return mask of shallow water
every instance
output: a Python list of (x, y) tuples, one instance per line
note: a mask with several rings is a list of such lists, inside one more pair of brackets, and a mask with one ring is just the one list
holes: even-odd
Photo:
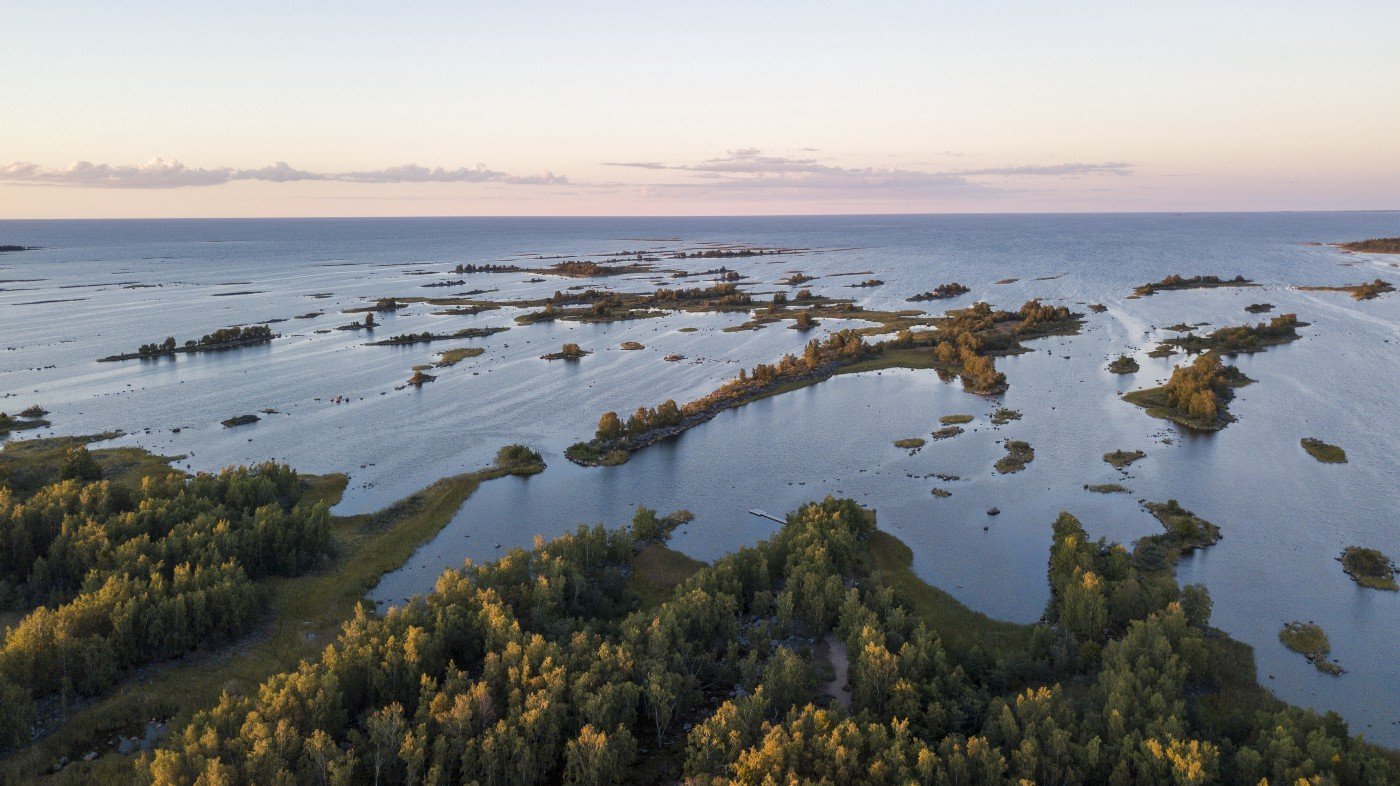
[[(43, 279), (0, 283), (0, 410), (44, 404), (57, 433), (132, 432), (118, 441), (172, 454), (193, 470), (276, 457), (309, 472), (347, 471), (352, 480), (339, 512), (374, 510), (445, 475), (480, 467), (504, 444), (521, 441), (541, 449), (551, 466), (538, 477), (487, 482), (439, 535), (370, 595), (389, 604), (430, 588), (439, 570), (587, 522), (625, 523), (637, 505), (697, 513), (672, 545), (705, 560), (770, 534), (777, 525), (746, 513), (753, 507), (779, 514), (826, 493), (848, 495), (879, 509), (880, 525), (910, 543), (920, 575), (988, 614), (1018, 621), (1036, 620), (1044, 606), (1049, 525), (1059, 510), (1073, 511), (1093, 534), (1127, 542), (1160, 527), (1136, 502), (1172, 498), (1222, 527), (1224, 541), (1181, 564), (1179, 578), (1211, 588), (1216, 624), (1255, 647), (1262, 682), (1288, 701), (1339, 712), (1370, 739), (1400, 746), (1395, 685), (1400, 684), (1400, 595), (1357, 588), (1333, 560), (1345, 545), (1368, 545), (1399, 555), (1400, 429), (1396, 424), (1400, 295), (1357, 303), (1343, 293), (1300, 293), (1288, 285), (1357, 283), (1380, 276), (1400, 281), (1390, 259), (1303, 244), (1398, 234), (1395, 214), (859, 217), (755, 219), (0, 222), (0, 242), (45, 246), (42, 251), (0, 255), (0, 279)], [(791, 269), (816, 274), (871, 270), (870, 276), (820, 278), (804, 286), (880, 308), (907, 307), (903, 298), (953, 279), (973, 287), (971, 296), (923, 304), (931, 312), (981, 299), (1014, 308), (1030, 296), (1072, 305), (1102, 301), (1110, 311), (1089, 316), (1083, 335), (1029, 341), (1030, 353), (997, 361), (1012, 389), (997, 400), (971, 396), (926, 370), (847, 375), (726, 413), (672, 441), (639, 452), (623, 467), (583, 469), (562, 459), (563, 447), (590, 434), (600, 412), (699, 397), (745, 366), (772, 360), (811, 338), (779, 327), (723, 334), (745, 316), (677, 315), (617, 324), (521, 326), (486, 339), (401, 347), (365, 347), (365, 334), (325, 330), (360, 318), (339, 311), (385, 295), (437, 297), (468, 289), (500, 288), (484, 298), (538, 296), (578, 284), (649, 290), (659, 276), (524, 284), (529, 274), (442, 275), (457, 263), (499, 262), (528, 254), (586, 254), (731, 241), (824, 249), (811, 255), (674, 262), (693, 271), (723, 264), (750, 274), (753, 291), (768, 292)], [(1172, 362), (1144, 356), (1167, 323), (1258, 321), (1242, 307), (1263, 300), (1312, 323), (1300, 341), (1237, 361), (1258, 383), (1242, 389), (1230, 409), (1240, 420), (1215, 435), (1189, 436), (1117, 399), (1117, 394), (1165, 378)], [(150, 361), (95, 364), (95, 358), (174, 335), (182, 341), (225, 326), (313, 312), (326, 315), (272, 324), (284, 336), (265, 347)], [(1278, 628), (1292, 618), (1322, 623), (1347, 674), (1329, 678), (1277, 643)], [(383, 318), (376, 335), (512, 324), (512, 309), (441, 318), (420, 304)], [(1132, 287), (1172, 272), (1248, 276), (1265, 286), (1170, 293), (1126, 301)], [(486, 354), (443, 370), (424, 388), (398, 390), (414, 365), (454, 346), (485, 346)], [(962, 434), (910, 453), (890, 443), (933, 431), (941, 414), (977, 415)], [(1023, 472), (1003, 476), (991, 470), (1006, 437), (1031, 442), (1037, 457)], [(1349, 465), (1319, 465), (1297, 445), (1305, 435), (1346, 447)], [(1116, 447), (1148, 452), (1125, 476), (1099, 460)], [(596, 351), (578, 364), (540, 360), (567, 340)], [(1141, 372), (1117, 378), (1102, 367), (1120, 351), (1137, 351)], [(267, 408), (279, 410), (253, 426), (224, 430), (218, 420)], [(1000, 405), (1020, 410), (1024, 419), (993, 429), (985, 416)], [(1091, 494), (1084, 483), (1122, 482), (1133, 494)], [(463, 287), (421, 288), (442, 278), (466, 278)], [(871, 290), (845, 286), (868, 277), (887, 282)], [(626, 339), (648, 346), (637, 353), (616, 349)]]

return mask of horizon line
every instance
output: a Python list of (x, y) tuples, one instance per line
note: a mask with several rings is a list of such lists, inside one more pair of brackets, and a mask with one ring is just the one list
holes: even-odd
[(109, 216), (56, 218), (0, 217), (0, 223), (36, 222), (99, 221), (304, 221), (513, 219), (531, 220), (550, 219), (733, 219), (756, 218), (897, 218), (955, 216), (1103, 216), (1126, 215), (1230, 215), (1400, 213), (1398, 208), (1232, 210), (1134, 210), (1112, 211), (1087, 210), (1045, 211), (997, 211), (893, 212), (735, 213), (670, 213), (571, 214), (478, 214), (261, 216), (257, 215), (121, 217)]

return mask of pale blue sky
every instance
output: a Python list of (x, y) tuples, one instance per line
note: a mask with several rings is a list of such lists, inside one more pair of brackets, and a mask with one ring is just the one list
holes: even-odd
[(1400, 2), (949, 3), (497, 3), (244, 2), (231, 9), (203, 3), (0, 2), (0, 217), (116, 215), (546, 214), (1400, 208)]

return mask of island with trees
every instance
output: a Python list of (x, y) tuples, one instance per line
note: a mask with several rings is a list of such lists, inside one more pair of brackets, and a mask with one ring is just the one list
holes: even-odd
[(191, 353), (221, 351), (269, 343), (278, 336), (266, 325), (235, 326), (216, 330), (203, 336), (198, 340), (188, 340), (179, 345), (174, 337), (168, 337), (162, 342), (141, 345), (136, 352), (118, 354), (100, 358), (98, 362), (106, 362), (174, 356), (178, 353)]
[[(1028, 351), (1020, 341), (1077, 332), (1084, 318), (1063, 306), (1051, 306), (1032, 299), (1016, 311), (996, 311), (984, 302), (950, 314), (938, 321), (939, 331), (916, 334), (905, 327), (895, 338), (872, 344), (865, 341), (861, 331), (846, 329), (808, 343), (801, 356), (786, 354), (775, 364), (761, 364), (744, 371), (712, 393), (678, 408), (679, 419), (668, 419), (651, 427), (646, 418), (636, 418), (637, 428), (619, 432), (600, 426), (593, 439), (570, 446), (565, 456), (584, 466), (620, 463), (631, 452), (709, 421), (721, 411), (820, 382), (838, 373), (848, 373), (894, 367), (933, 368), (950, 377), (960, 375), (964, 388), (976, 394), (994, 395), (1007, 389), (1005, 376), (996, 370), (993, 357)], [(616, 413), (605, 413), (603, 419), (617, 419)], [(893, 323), (907, 317), (888, 315)]]
[(1200, 275), (1189, 277), (1184, 277), (1178, 274), (1170, 274), (1159, 281), (1138, 286), (1134, 290), (1134, 297), (1143, 297), (1150, 296), (1158, 292), (1206, 288), (1233, 287), (1250, 287), (1258, 285), (1240, 274), (1231, 279), (1225, 279), (1212, 275)]
[(971, 288), (956, 282), (950, 282), (939, 285), (932, 290), (914, 295), (906, 299), (909, 302), (920, 302), (944, 299), (951, 299), (970, 292)]
[(1296, 329), (1309, 324), (1298, 320), (1296, 314), (1289, 313), (1273, 317), (1268, 323), (1223, 327), (1203, 336), (1190, 332), (1183, 336), (1164, 340), (1159, 346), (1159, 353), (1165, 347), (1179, 349), (1189, 354), (1213, 352), (1226, 356), (1264, 351), (1270, 347), (1292, 342), (1301, 338)]
[(1346, 242), (1339, 245), (1341, 249), (1352, 252), (1379, 254), (1400, 254), (1400, 238), (1376, 238), (1358, 241)]
[(1114, 374), (1123, 375), (1136, 373), (1140, 370), (1140, 366), (1136, 359), (1128, 355), (1124, 354), (1119, 356), (1110, 362), (1107, 367), (1109, 372)]
[(410, 346), (416, 344), (447, 340), (485, 338), (510, 329), (508, 327), (499, 326), (480, 328), (464, 328), (448, 333), (435, 333), (428, 331), (419, 333), (399, 334), (383, 340), (368, 342), (365, 346)]
[(562, 360), (577, 361), (588, 355), (592, 354), (591, 351), (584, 350), (576, 343), (565, 343), (559, 351), (545, 354), (539, 357), (544, 360)]
[(1234, 389), (1253, 382), (1235, 367), (1225, 365), (1217, 354), (1208, 352), (1197, 357), (1194, 362), (1176, 367), (1167, 383), (1159, 387), (1133, 391), (1124, 394), (1122, 399), (1143, 408), (1150, 416), (1166, 419), (1198, 431), (1219, 431), (1235, 419), (1228, 411), (1228, 405), (1234, 394)]

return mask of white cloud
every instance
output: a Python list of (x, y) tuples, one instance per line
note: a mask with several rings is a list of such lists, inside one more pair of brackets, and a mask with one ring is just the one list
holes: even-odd
[(0, 166), (0, 182), (58, 186), (133, 189), (160, 189), (215, 186), (237, 181), (259, 181), (279, 183), (302, 181), (329, 181), (367, 183), (496, 183), (526, 185), (559, 185), (569, 183), (566, 177), (548, 172), (532, 175), (515, 175), (489, 169), (482, 165), (453, 169), (431, 168), (410, 164), (378, 170), (318, 173), (294, 168), (282, 162), (255, 169), (237, 169), (229, 167), (205, 168), (188, 167), (176, 160), (155, 159), (143, 165), (107, 165), (81, 161), (64, 168), (45, 168), (33, 163), (19, 162)]
[(997, 176), (1012, 177), (1126, 175), (1131, 173), (1131, 165), (1123, 162), (1034, 165), (943, 171), (929, 171), (904, 167), (845, 167), (832, 165), (816, 158), (767, 155), (759, 148), (741, 148), (728, 151), (726, 155), (690, 164), (669, 165), (657, 162), (606, 162), (610, 166), (688, 173), (689, 180), (649, 185), (651, 193), (688, 192), (703, 190), (757, 194), (780, 191), (786, 194), (802, 191), (827, 192), (841, 190), (857, 195), (917, 199), (996, 194), (1005, 190), (977, 182), (977, 178)]

